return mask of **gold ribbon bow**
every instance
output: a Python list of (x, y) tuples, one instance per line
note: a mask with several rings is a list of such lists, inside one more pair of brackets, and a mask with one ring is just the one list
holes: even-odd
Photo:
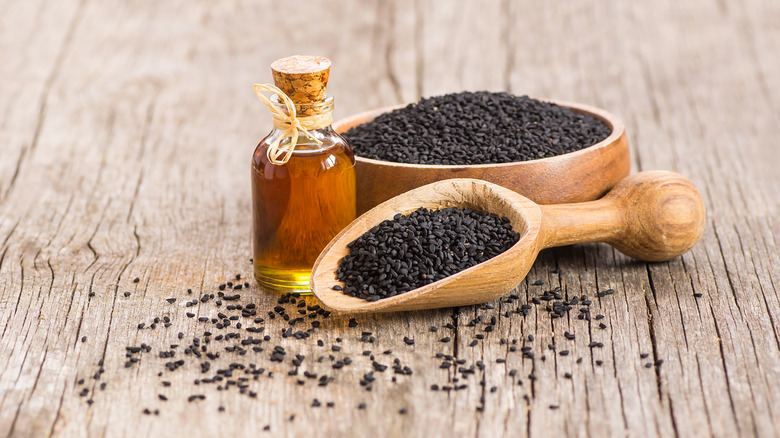
[[(331, 113), (322, 114), (306, 117), (297, 117), (295, 105), (291, 98), (276, 86), (265, 84), (254, 84), (255, 93), (261, 101), (267, 105), (272, 113), (274, 126), (282, 131), (281, 135), (268, 146), (267, 157), (273, 164), (280, 165), (286, 164), (292, 156), (298, 141), (299, 132), (321, 145), (322, 141), (314, 137), (308, 130), (321, 128), (330, 124), (331, 120)], [(278, 96), (285, 106), (286, 112), (264, 95), (263, 91), (269, 92)], [(288, 138), (292, 140), (282, 148), (279, 143)]]

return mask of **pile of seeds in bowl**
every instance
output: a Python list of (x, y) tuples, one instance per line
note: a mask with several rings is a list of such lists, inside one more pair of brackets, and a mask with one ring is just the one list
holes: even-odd
[(463, 165), (516, 162), (545, 158), (570, 153), (595, 144), (607, 138), (612, 131), (601, 120), (552, 103), (544, 102), (524, 96), (516, 96), (502, 92), (462, 92), (422, 99), (417, 103), (380, 115), (372, 121), (353, 128), (343, 135), (358, 156), (401, 163), (448, 165)]
[(334, 290), (343, 290), (344, 294), (372, 301), (394, 296), (429, 284), (488, 260), (506, 251), (519, 240), (520, 235), (512, 229), (509, 219), (495, 214), (471, 210), (467, 208), (452, 207), (438, 210), (421, 208), (408, 215), (396, 214), (392, 220), (385, 220), (348, 245), (350, 253), (341, 260), (336, 276), (345, 286), (334, 286)]

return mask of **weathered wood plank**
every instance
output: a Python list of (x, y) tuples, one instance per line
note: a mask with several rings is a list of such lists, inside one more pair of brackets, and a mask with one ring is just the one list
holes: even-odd
[[(455, 8), (449, 1), (396, 2), (201, 3), (5, 2), (0, 7), (0, 53), (9, 53), (0, 68), (0, 436), (188, 434), (259, 434), (265, 425), (281, 435), (482, 436), (623, 436), (775, 436), (780, 409), (780, 253), (777, 242), (780, 182), (775, 170), (780, 154), (774, 144), (780, 83), (778, 4), (771, 2), (695, 2), (589, 3), (468, 2)], [(268, 66), (275, 58), (297, 52), (323, 54), (334, 61), (331, 90), (337, 99), (337, 116), (451, 91), (486, 89), (585, 102), (606, 108), (625, 120), (636, 170), (671, 169), (687, 175), (700, 187), (710, 216), (702, 242), (689, 254), (665, 264), (638, 264), (604, 245), (585, 245), (545, 251), (516, 292), (520, 299), (474, 307), (359, 318), (352, 328), (346, 315), (327, 318), (307, 342), (279, 336), (288, 325), (279, 317), (261, 324), (272, 340), (244, 357), (226, 354), (212, 361), (212, 370), (238, 360), (258, 362), (276, 375), (250, 382), (257, 399), (192, 381), (204, 377), (197, 359), (170, 373), (157, 353), (172, 344), (201, 337), (205, 325), (185, 316), (184, 301), (211, 291), (237, 273), (249, 275), (248, 155), (270, 124), (249, 85), (269, 80)], [(581, 321), (574, 308), (567, 319), (551, 320), (543, 306), (533, 306), (527, 317), (508, 312), (558, 285), (566, 298), (588, 294), (592, 316), (604, 314), (604, 320)], [(362, 350), (370, 350), (378, 363), (409, 365), (412, 377), (375, 371), (371, 392), (359, 383), (374, 366)], [(262, 315), (275, 306), (277, 296), (253, 288), (242, 291), (242, 301), (256, 304)], [(125, 370), (125, 345), (152, 345), (139, 364)], [(137, 330), (137, 323), (169, 316), (171, 327)], [(304, 370), (336, 379), (324, 388), (302, 375)], [(274, 344), (288, 351), (284, 364), (267, 361)], [(297, 376), (287, 376), (293, 354), (306, 355)], [(208, 303), (190, 308), (198, 316), (214, 316), (219, 309)], [(479, 362), (486, 366), (465, 379), (456, 370)], [(445, 369), (437, 352), (466, 362)], [(430, 384), (467, 386), (457, 391), (431, 391)], [(336, 371), (331, 365), (346, 356), (354, 362)], [(318, 25), (303, 25), (301, 15), (317, 17)], [(99, 380), (91, 379), (102, 359), (105, 372)], [(362, 331), (372, 332), (375, 343), (361, 342)], [(191, 394), (206, 394), (205, 401), (186, 402)], [(143, 408), (160, 409), (159, 416), (142, 414)], [(595, 293), (612, 288), (616, 293), (598, 298)], [(525, 345), (535, 358), (522, 358)], [(494, 331), (484, 331), (493, 317)], [(472, 347), (476, 334), (486, 336)]]

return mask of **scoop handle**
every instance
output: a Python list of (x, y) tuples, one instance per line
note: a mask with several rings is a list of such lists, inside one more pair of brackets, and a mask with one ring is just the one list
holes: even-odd
[(701, 195), (691, 181), (677, 173), (665, 171), (646, 171), (622, 179), (605, 197), (595, 201), (571, 204), (541, 205), (543, 246), (547, 248), (587, 242), (606, 242), (627, 255), (644, 261), (665, 261), (681, 255), (691, 249), (702, 235), (706, 214)]

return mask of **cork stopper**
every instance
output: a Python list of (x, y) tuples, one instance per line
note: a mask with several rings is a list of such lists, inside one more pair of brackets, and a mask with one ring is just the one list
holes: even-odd
[[(273, 62), (271, 67), (275, 85), (291, 98), (297, 104), (304, 104), (323, 101), (325, 95), (331, 63), (329, 59), (323, 57), (297, 55), (280, 59)], [(306, 106), (301, 115), (313, 114), (317, 113), (316, 107)]]

